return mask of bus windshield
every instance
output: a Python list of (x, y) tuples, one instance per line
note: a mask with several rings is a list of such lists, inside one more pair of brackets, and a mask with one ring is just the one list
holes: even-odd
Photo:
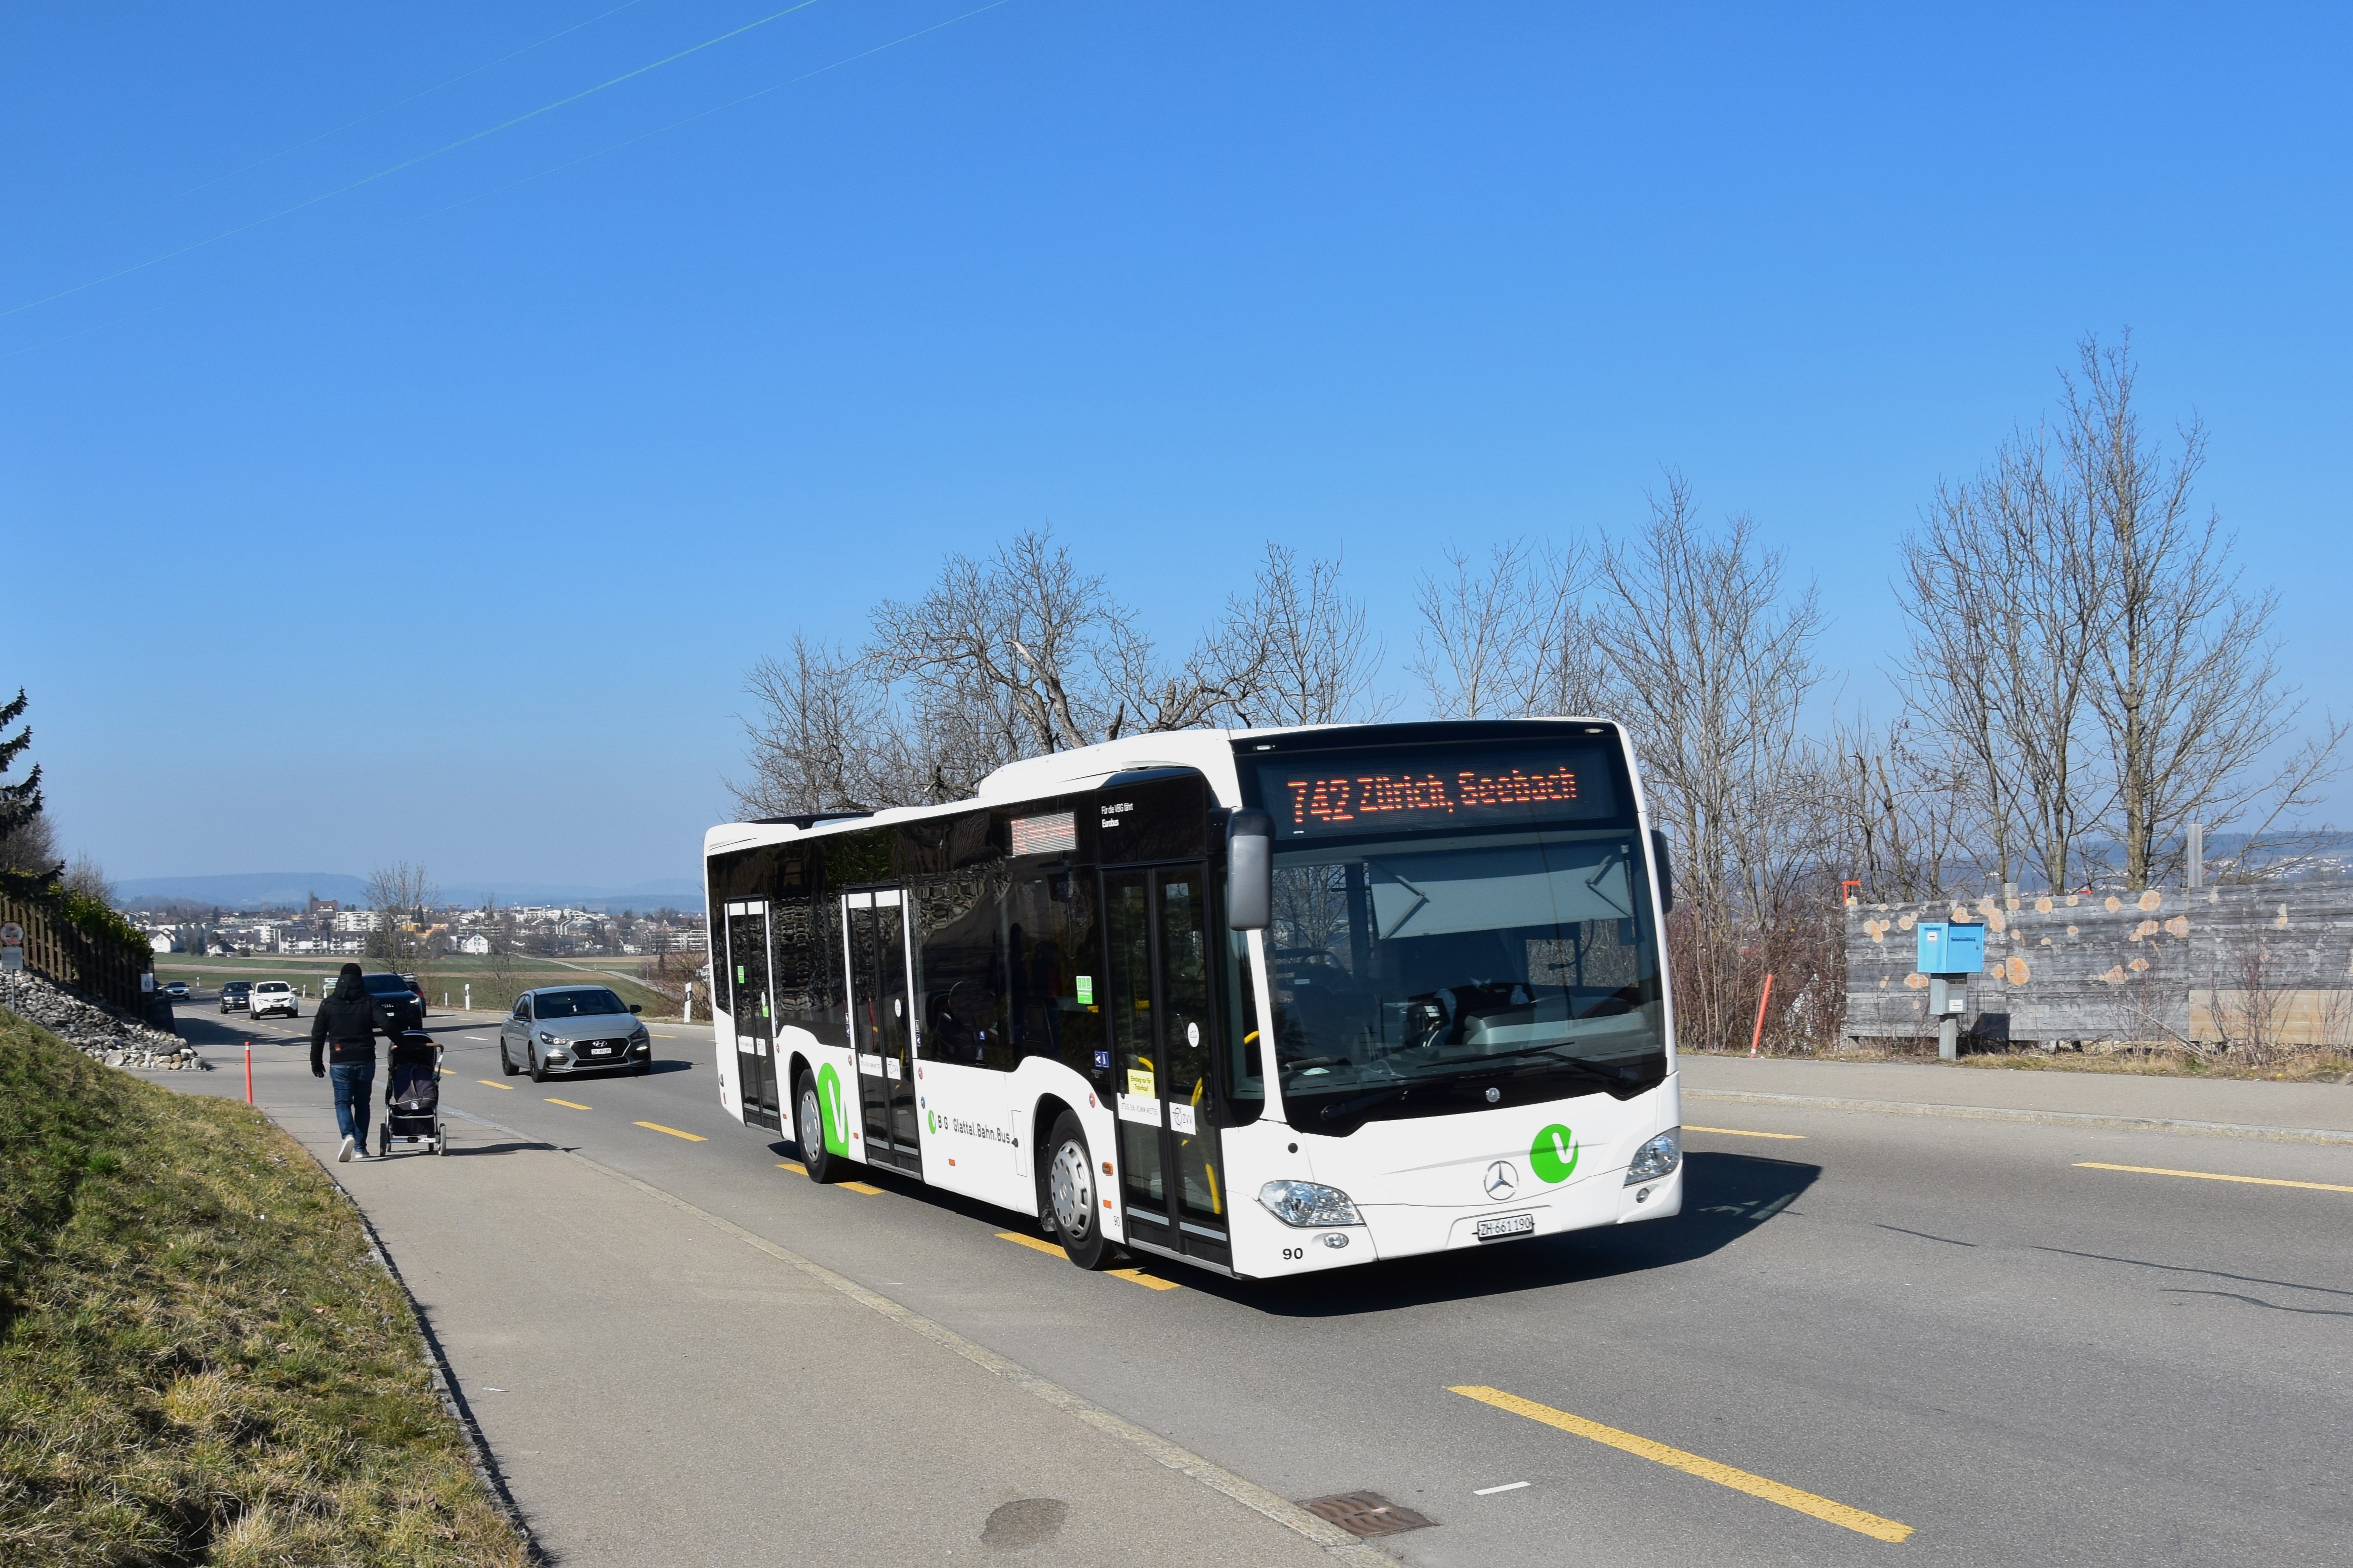
[(1278, 846), (1273, 863), (1273, 921), (1266, 935), (1274, 1004), (1275, 1058), (1288, 1117), (1298, 1127), (1346, 1129), (1367, 1119), (1440, 1113), (1604, 1090), (1623, 1098), (1654, 1087), (1666, 1073), (1664, 1010), (1646, 870), (1638, 834), (1623, 828), (1551, 829)]

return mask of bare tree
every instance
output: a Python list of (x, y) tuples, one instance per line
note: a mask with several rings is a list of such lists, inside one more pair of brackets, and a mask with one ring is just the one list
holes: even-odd
[(424, 938), (419, 930), (426, 910), (437, 896), (424, 866), (401, 859), (371, 871), (365, 885), (365, 904), (378, 915), (375, 931), (369, 935), (369, 952), (400, 973), (415, 972), (424, 953)]
[[(1664, 495), (1651, 497), (1649, 523), (1633, 540), (1606, 548), (1599, 563), (1598, 631), (1613, 657), (1617, 712), (1634, 736), (1654, 817), (1668, 824), (1676, 844), (1676, 921), (1670, 931), (1681, 1023), (1695, 1040), (1718, 1047), (1740, 1038), (1751, 1000), (1778, 946), (1794, 957), (1833, 951), (1824, 933), (1833, 902), (1820, 882), (1827, 832), (1822, 803), (1832, 791), (1801, 728), (1801, 713), (1822, 678), (1811, 653), (1822, 622), (1813, 590), (1785, 594), (1780, 556), (1759, 547), (1752, 520), (1737, 516), (1713, 536), (1701, 527), (1690, 487), (1672, 474)], [(1832, 984), (1835, 959), (1805, 962), (1805, 973)], [(1785, 1006), (1829, 1007), (1825, 998), (1786, 994)]]
[(2062, 375), (2063, 402), (2055, 427), (2018, 431), (1974, 480), (1944, 489), (1905, 547), (1904, 598), (1913, 634), (1901, 674), (1922, 733), (1940, 738), (1943, 766), (1968, 805), (1970, 827), (1999, 881), (2017, 880), (2030, 868), (2055, 891), (2105, 871), (2138, 889), (2179, 872), (2186, 825), (2253, 826), (2247, 868), (2276, 827), (2315, 804), (2338, 766), (2346, 728), (2325, 719), (2318, 733), (2283, 752), (2301, 710), (2269, 639), (2275, 598), (2243, 594), (2217, 517), (2192, 503), (2206, 437), (2193, 420), (2170, 452), (2144, 434), (2133, 403), (2135, 371), (2128, 342), (2106, 351), (2090, 337), (2080, 344), (2077, 374)]
[(2111, 827), (2121, 847), (2123, 879), (2137, 889), (2179, 868), (2181, 834), (2191, 820), (2225, 827), (2263, 810), (2261, 831), (2311, 805), (2337, 773), (2346, 726), (2326, 720), (2321, 733), (2271, 769), (2262, 763), (2290, 733), (2302, 705), (2283, 678), (2270, 634), (2277, 596), (2242, 594), (2218, 514), (2197, 516), (2192, 492), (2205, 453), (2205, 433), (2196, 419), (2181, 428), (2172, 453), (2144, 435), (2133, 401), (2136, 373), (2128, 338), (2105, 351), (2091, 337), (2079, 345), (2080, 378), (2065, 376), (2062, 449), (2099, 557), (2104, 614), (2095, 647), (2100, 674), (2090, 697), (2107, 742), (2116, 795)]
[(99, 862), (85, 851), (75, 856), (63, 876), (61, 885), (69, 890), (81, 893), (110, 907), (117, 905), (117, 889)]
[(892, 710), (888, 686), (875, 680), (860, 659), (796, 635), (785, 658), (764, 658), (750, 671), (745, 690), (759, 705), (759, 718), (744, 721), (754, 773), (749, 782), (729, 784), (746, 816), (782, 816), (840, 809), (872, 809), (923, 800), (923, 770), (900, 716)]
[(1248, 721), (1267, 727), (1356, 721), (1384, 717), (1391, 704), (1372, 695), (1386, 652), (1384, 645), (1368, 634), (1366, 607), (1341, 591), (1341, 560), (1310, 559), (1302, 569), (1295, 549), (1269, 542), (1250, 600), (1239, 611), (1243, 624), (1256, 627), (1265, 650), (1258, 692), (1242, 715)]
[(745, 721), (753, 776), (730, 787), (746, 816), (782, 816), (851, 807), (930, 803), (968, 796), (987, 773), (1012, 761), (1140, 732), (1249, 720), (1273, 681), (1274, 637), (1287, 608), (1335, 626), (1351, 612), (1325, 574), (1271, 610), (1258, 598), (1234, 598), (1181, 660), (1164, 661), (1133, 614), (1044, 531), (1023, 533), (987, 559), (949, 556), (932, 589), (916, 602), (885, 601), (872, 612), (870, 640), (855, 656), (797, 637), (788, 657), (755, 665), (746, 684), (757, 715)]
[(1606, 703), (1597, 643), (1579, 604), (1587, 575), (1583, 552), (1574, 544), (1541, 547), (1515, 538), (1492, 546), (1482, 566), (1456, 545), (1446, 548), (1444, 575), (1423, 575), (1416, 588), (1417, 607), (1423, 624), (1411, 669), (1425, 684), (1437, 717), (1470, 719), (1599, 711)]
[(1814, 591), (1785, 595), (1780, 556), (1758, 546), (1753, 520), (1736, 516), (1717, 538), (1702, 531), (1689, 486), (1672, 475), (1664, 497), (1652, 497), (1650, 523), (1634, 541), (1606, 551), (1599, 568), (1600, 631), (1614, 658), (1618, 702), (1635, 737), (1655, 813), (1672, 825), (1679, 842), (1678, 884), (1728, 909), (1759, 899), (1802, 869), (1814, 834), (1790, 831), (1819, 798), (1801, 730), (1801, 711), (1822, 679), (1811, 653), (1822, 622)]
[(0, 871), (12, 871), (36, 877), (58, 876), (62, 865), (53, 826), (45, 814), (37, 812), (21, 817), (14, 828), (0, 835)]
[(1829, 868), (1860, 883), (1859, 895), (1869, 902), (1911, 901), (1944, 897), (1953, 870), (1968, 859), (1965, 839), (1969, 784), (1944, 747), (1922, 745), (1912, 717), (1905, 714), (1882, 729), (1859, 721), (1832, 726), (1827, 757), (1818, 758), (1810, 771), (1831, 783), (1821, 797), (1830, 816)]
[(2084, 840), (2097, 824), (2106, 790), (2085, 754), (2086, 704), (2103, 616), (2099, 557), (2080, 498), (2051, 476), (2048, 437), (2041, 429), (2016, 433), (1975, 480), (1941, 488), (1929, 515), (1903, 545), (1905, 605), (1912, 637), (1903, 668), (1905, 689), (1921, 731), (1944, 741), (1923, 759), (1956, 788), (1997, 882), (2020, 881), (2030, 865), (2053, 890), (2068, 888), (2085, 865)]

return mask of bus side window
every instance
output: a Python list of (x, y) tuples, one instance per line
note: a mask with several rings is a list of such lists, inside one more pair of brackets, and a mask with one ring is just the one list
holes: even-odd
[(969, 871), (923, 879), (915, 889), (921, 929), (922, 1058), (963, 1066), (1008, 1069), (1015, 1060), (1006, 1025), (1005, 884), (993, 873)]
[(1264, 1111), (1265, 1090), (1261, 1070), (1261, 1043), (1254, 980), (1245, 933), (1227, 932), (1225, 938), (1232, 956), (1226, 969), (1226, 1030), (1219, 1068), (1220, 1085), (1231, 1112), (1231, 1124), (1241, 1125), (1255, 1121)]

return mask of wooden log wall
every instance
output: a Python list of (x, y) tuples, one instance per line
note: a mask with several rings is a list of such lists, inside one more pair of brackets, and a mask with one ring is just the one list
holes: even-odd
[(1846, 911), (1847, 1011), (1842, 1031), (1850, 1038), (1934, 1037), (1936, 1023), (1927, 1013), (1928, 978), (1915, 970), (1917, 924), (1922, 919), (1973, 921), (1987, 926), (1987, 970), (1968, 982), (1962, 1031), (1996, 1041), (2213, 1042), (2256, 1038), (2274, 1045), (2353, 1047), (2353, 880), (2327, 879), (2286, 884), (2000, 898), (1898, 905), (1848, 904)]

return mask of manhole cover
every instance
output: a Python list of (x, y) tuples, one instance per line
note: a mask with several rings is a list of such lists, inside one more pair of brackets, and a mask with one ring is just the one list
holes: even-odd
[(1434, 1525), (1434, 1521), (1414, 1510), (1393, 1503), (1375, 1491), (1364, 1490), (1305, 1500), (1299, 1504), (1310, 1512), (1359, 1537), (1389, 1535)]

